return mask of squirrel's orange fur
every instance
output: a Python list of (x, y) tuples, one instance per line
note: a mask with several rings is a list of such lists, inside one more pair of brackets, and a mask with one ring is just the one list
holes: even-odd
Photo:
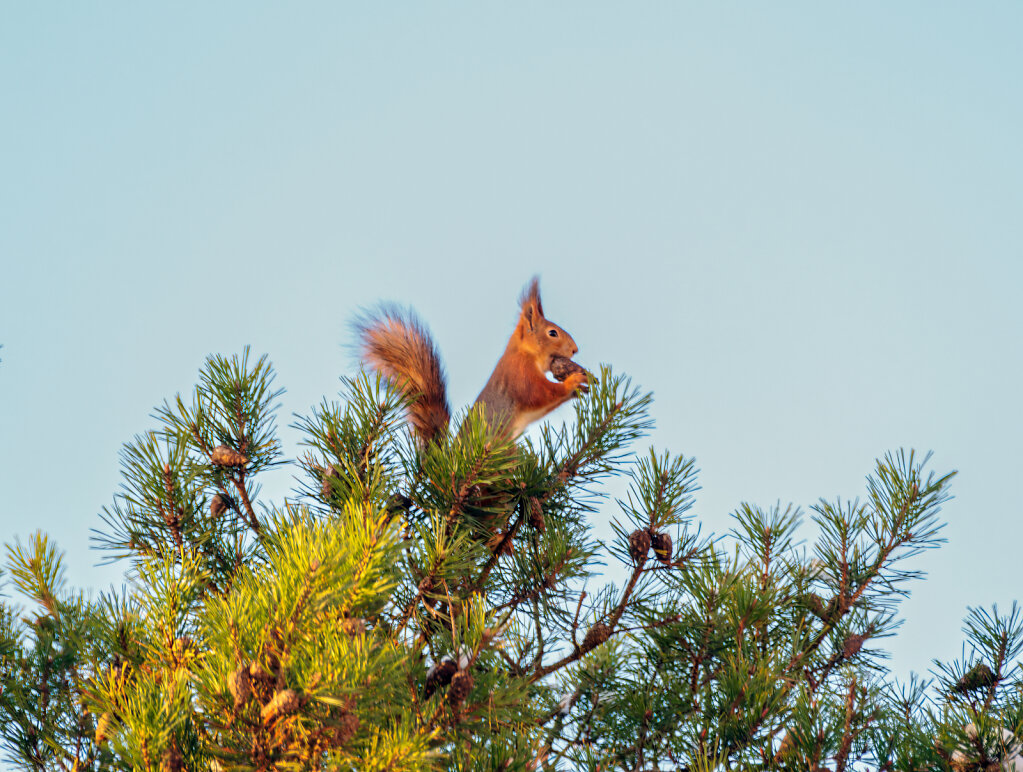
[[(522, 296), (519, 320), (503, 354), (477, 400), (492, 431), (513, 438), (519, 436), (527, 426), (573, 397), (587, 382), (586, 372), (573, 372), (562, 382), (553, 382), (546, 377), (554, 357), (571, 358), (578, 350), (576, 343), (566, 331), (543, 316), (538, 280), (534, 277)], [(446, 430), (450, 419), (444, 375), (435, 346), (426, 329), (411, 312), (385, 307), (376, 314), (359, 320), (356, 324), (361, 340), (361, 352), (365, 363), (396, 383), (410, 398), (409, 418), (414, 430), (424, 445)]]

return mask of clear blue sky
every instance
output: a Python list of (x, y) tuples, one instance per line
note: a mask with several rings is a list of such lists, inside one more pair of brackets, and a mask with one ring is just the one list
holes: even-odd
[[(0, 540), (44, 528), (67, 550), (71, 582), (100, 589), (121, 578), (87, 542), (119, 484), (118, 448), (151, 425), (151, 407), (190, 387), (206, 353), (269, 352), (286, 389), (280, 423), (336, 391), (338, 375), (352, 372), (347, 324), (358, 307), (386, 298), (415, 306), (431, 326), (449, 367), (453, 403), (473, 400), (506, 342), (522, 284), (539, 272), (547, 312), (575, 336), (584, 365), (607, 362), (656, 393), (654, 444), (697, 457), (703, 475), (697, 511), (706, 531), (724, 532), (739, 502), (812, 504), (819, 496), (858, 496), (875, 457), (900, 446), (935, 450), (934, 468), (961, 470), (945, 513), (949, 545), (914, 562), (930, 574), (904, 606), (907, 623), (891, 647), (899, 674), (958, 654), (966, 605), (1008, 604), (1020, 595), (1023, 288), (1023, 4), (903, 3), (214, 3), (5, 3), (0, 17)], [(289, 489), (286, 471), (265, 489), (272, 496)], [(296, 454), (295, 432), (283, 430), (287, 452)]]

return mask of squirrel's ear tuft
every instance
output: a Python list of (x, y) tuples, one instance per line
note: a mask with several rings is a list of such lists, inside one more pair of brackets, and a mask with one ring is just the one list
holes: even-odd
[(522, 313), (529, 323), (531, 328), (540, 319), (544, 318), (539, 289), (539, 278), (534, 276), (524, 291), (520, 299)]

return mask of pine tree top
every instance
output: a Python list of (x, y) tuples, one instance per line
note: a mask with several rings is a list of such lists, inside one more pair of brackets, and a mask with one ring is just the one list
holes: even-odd
[[(452, 431), (423, 448), (411, 441), (404, 422), (405, 397), (366, 375), (344, 380), (342, 394), (294, 420), (304, 440), (298, 460), (286, 462), (277, 434), (274, 368), (246, 351), (238, 357), (209, 357), (191, 397), (165, 401), (154, 413), (155, 427), (126, 444), (121, 456), (124, 483), (96, 527), (96, 546), (125, 566), (131, 585), (92, 600), (66, 587), (59, 550), (43, 535), (8, 547), (7, 578), (25, 605), (4, 599), (0, 623), (2, 744), (10, 760), (27, 769), (522, 769), (987, 769), (1015, 758), (1023, 713), (1018, 667), (1023, 638), (1019, 611), (970, 611), (962, 660), (936, 664), (934, 680), (898, 684), (887, 673), (882, 644), (898, 627), (899, 602), (920, 577), (912, 558), (942, 543), (939, 514), (953, 475), (932, 473), (929, 457), (902, 450), (879, 459), (861, 500), (816, 502), (809, 510), (816, 537), (804, 544), (799, 507), (739, 504), (730, 534), (703, 537), (692, 513), (699, 477), (694, 459), (636, 447), (650, 428), (651, 397), (605, 367), (567, 425), (549, 424), (520, 444), (493, 438), (477, 410), (458, 415)], [(260, 474), (286, 463), (296, 470), (296, 491), (284, 502), (265, 501), (260, 495)], [(609, 538), (598, 538), (594, 525), (609, 520)], [(624, 483), (621, 499), (606, 492)]]

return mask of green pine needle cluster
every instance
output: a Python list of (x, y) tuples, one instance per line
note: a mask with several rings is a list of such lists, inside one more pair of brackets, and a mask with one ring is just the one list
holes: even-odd
[[(155, 426), (123, 447), (123, 486), (100, 516), (95, 545), (125, 568), (128, 586), (91, 598), (66, 586), (60, 552), (44, 534), (8, 546), (0, 622), (0, 744), (10, 764), (30, 770), (726, 770), (1014, 770), (1023, 734), (1023, 613), (971, 610), (961, 659), (935, 665), (933, 679), (897, 683), (886, 670), (883, 641), (899, 627), (899, 602), (920, 577), (911, 558), (941, 544), (939, 513), (953, 475), (931, 472), (929, 457), (901, 451), (879, 460), (861, 501), (818, 501), (810, 510), (815, 540), (805, 544), (798, 507), (739, 505), (730, 534), (702, 537), (692, 511), (699, 485), (694, 459), (637, 447), (651, 427), (651, 396), (604, 367), (566, 425), (544, 424), (535, 441), (510, 442), (493, 437), (477, 409), (456, 417), (448, 434), (422, 449), (406, 431), (404, 396), (365, 374), (344, 380), (341, 394), (293, 420), (303, 439), (297, 460), (284, 460), (276, 426), (278, 390), (270, 362), (243, 355), (208, 358), (189, 400), (179, 396), (155, 409)], [(285, 463), (296, 473), (295, 493), (281, 502), (260, 495), (261, 474)], [(595, 524), (610, 522), (609, 539), (598, 538)]]

